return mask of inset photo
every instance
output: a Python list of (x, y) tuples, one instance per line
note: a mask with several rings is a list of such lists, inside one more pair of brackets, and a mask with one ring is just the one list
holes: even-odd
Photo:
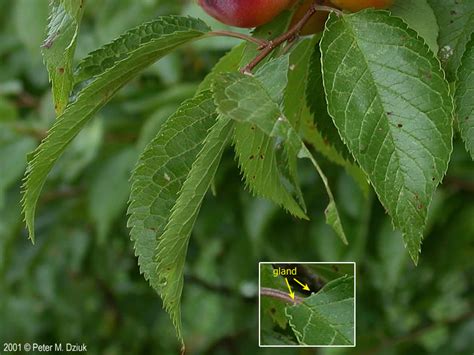
[(355, 296), (356, 282), (355, 263), (351, 262), (328, 263), (324, 262), (260, 262), (259, 267), (259, 347), (355, 347), (355, 330), (356, 300)]

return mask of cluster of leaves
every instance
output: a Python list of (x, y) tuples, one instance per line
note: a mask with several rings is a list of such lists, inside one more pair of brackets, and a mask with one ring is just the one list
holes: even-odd
[[(355, 315), (354, 284), (354, 264), (299, 264), (298, 268), (304, 268), (306, 274), (310, 274), (310, 282), (304, 284), (311, 293), (310, 297), (298, 298), (295, 304), (289, 305), (290, 300), (284, 300), (261, 295), (260, 306), (260, 331), (261, 345), (318, 345), (322, 346), (333, 345), (342, 345), (346, 346), (355, 345), (355, 332), (354, 323)], [(260, 287), (287, 292), (285, 282), (281, 276), (274, 276), (272, 265), (262, 264), (260, 271)], [(300, 290), (296, 287), (297, 295)]]
[[(2, 318), (16, 325), (0, 334), (3, 339), (65, 339), (85, 337), (99, 350), (103, 341), (118, 328), (130, 345), (118, 339), (116, 346), (139, 349), (149, 343), (165, 352), (176, 347), (170, 332), (155, 339), (166, 318), (148, 319), (158, 311), (153, 296), (136, 275), (123, 223), (112, 224), (123, 212), (129, 191), (128, 174), (141, 152), (133, 177), (129, 220), (141, 270), (160, 294), (191, 351), (211, 351), (229, 342), (245, 352), (240, 336), (255, 336), (254, 307), (246, 301), (254, 296), (256, 262), (261, 259), (352, 260), (361, 262), (366, 287), (361, 292), (358, 347), (370, 349), (385, 344), (417, 350), (451, 352), (471, 347), (472, 324), (466, 321), (470, 306), (466, 296), (473, 289), (466, 268), (473, 253), (470, 238), (473, 234), (471, 196), (460, 192), (469, 191), (472, 163), (456, 139), (447, 188), (434, 192), (445, 173), (451, 151), (453, 95), (433, 53), (439, 52), (448, 79), (455, 88), (460, 130), (467, 146), (472, 143), (470, 77), (472, 64), (472, 7), (467, 1), (398, 1), (392, 12), (413, 27), (384, 12), (368, 12), (331, 19), (322, 40), (307, 37), (263, 64), (252, 77), (239, 74), (237, 70), (257, 53), (254, 45), (239, 45), (225, 56), (198, 88), (195, 83), (210, 66), (208, 60), (230, 44), (209, 38), (209, 27), (200, 20), (182, 17), (162, 17), (132, 30), (81, 60), (74, 72), (73, 60), (147, 17), (154, 7), (173, 14), (182, 10), (173, 2), (138, 4), (130, 0), (118, 7), (105, 0), (92, 11), (75, 1), (54, 1), (43, 53), (51, 77), (58, 119), (29, 162), (23, 206), (32, 239), (35, 231), (42, 236), (34, 251), (13, 238), (21, 229), (18, 205), (18, 189), (26, 153), (43, 137), (55, 113), (45, 92), (47, 79), (36, 56), (26, 54), (19, 40), (37, 54), (42, 35), (41, 12), (46, 19), (46, 1), (38, 1), (33, 10), (27, 0), (19, 0), (12, 9), (18, 24), (2, 35), (2, 98), (2, 122), (0, 191), (4, 192), (1, 227), (3, 292)], [(232, 144), (247, 187), (255, 194), (273, 200), (296, 216), (311, 218), (311, 223), (295, 220), (261, 199), (251, 199), (241, 190), (227, 145)], [(385, 208), (404, 237), (415, 260), (423, 232), (427, 235), (421, 265), (415, 269), (407, 262), (404, 249), (383, 214)], [(172, 55), (157, 65), (153, 62), (177, 46), (205, 37), (213, 45), (193, 44), (186, 56)], [(288, 14), (253, 35), (260, 37), (281, 33), (287, 26)], [(349, 239), (347, 248), (320, 222), (329, 197), (328, 219), (339, 237)], [(36, 204), (44, 183), (48, 190), (39, 200), (42, 207), (36, 228), (33, 221)], [(104, 332), (87, 334), (88, 327), (99, 318)], [(384, 207), (374, 200), (366, 183), (368, 177)], [(216, 200), (205, 197), (209, 186), (219, 193)], [(64, 323), (76, 325), (65, 333), (55, 328)], [(184, 274), (189, 281), (180, 308)], [(89, 122), (96, 112), (109, 101), (96, 120)], [(18, 322), (34, 315), (31, 326)], [(433, 192), (438, 197), (427, 215)], [(50, 324), (40, 321), (53, 311)], [(347, 173), (336, 168), (329, 161), (344, 166)], [(380, 303), (372, 304), (373, 294), (379, 295)], [(318, 179), (306, 160), (322, 175)], [(99, 308), (110, 309), (108, 315), (100, 315)], [(17, 309), (30, 315), (18, 318)], [(82, 37), (84, 30), (94, 35)], [(90, 239), (97, 234), (97, 245)]]

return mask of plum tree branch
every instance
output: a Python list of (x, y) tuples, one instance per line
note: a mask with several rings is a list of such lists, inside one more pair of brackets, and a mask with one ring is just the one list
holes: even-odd
[(249, 63), (241, 69), (241, 72), (248, 74), (276, 48), (285, 42), (289, 41), (293, 41), (298, 35), (302, 29), (315, 13), (318, 11), (335, 12), (338, 16), (343, 15), (341, 11), (337, 9), (319, 4), (320, 2), (319, 0), (315, 0), (308, 10), (298, 23), (297, 23), (285, 33), (273, 40), (267, 41), (266, 45), (261, 45), (259, 49), (262, 51)]

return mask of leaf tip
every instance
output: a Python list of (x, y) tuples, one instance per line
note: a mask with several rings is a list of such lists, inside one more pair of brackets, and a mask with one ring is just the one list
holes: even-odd
[(418, 249), (418, 251), (415, 251), (409, 250), (409, 253), (415, 266), (418, 266), (419, 259), (419, 255), (421, 251), (421, 249)]

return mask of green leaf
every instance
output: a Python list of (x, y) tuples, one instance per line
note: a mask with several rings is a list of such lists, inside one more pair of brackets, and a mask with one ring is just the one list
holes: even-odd
[(394, 226), (402, 231), (405, 243), (413, 260), (417, 263), (428, 209), (433, 193), (446, 172), (452, 149), (452, 122), (453, 104), (448, 85), (438, 62), (424, 42), (398, 18), (392, 17), (386, 12), (369, 10), (338, 18), (332, 16), (321, 42), (324, 81), (329, 111), (344, 141), (369, 178), (380, 200), (392, 218)]
[(135, 249), (141, 271), (154, 289), (160, 290), (158, 279), (156, 274), (157, 264), (154, 258), (158, 242), (157, 236), (162, 234), (171, 214), (171, 208), (175, 205), (178, 195), (187, 176), (200, 150), (208, 131), (216, 120), (215, 107), (208, 91), (192, 99), (185, 101), (176, 112), (164, 124), (156, 136), (141, 155), (131, 178), (132, 185), (128, 212), (130, 216), (128, 224), (131, 229), (131, 238), (135, 243)]
[(288, 54), (271, 60), (262, 66), (256, 71), (255, 76), (260, 82), (267, 92), (273, 102), (278, 104), (282, 102), (284, 97), (285, 91), (288, 85), (289, 58)]
[[(288, 150), (265, 132), (256, 128), (254, 123), (249, 120), (237, 120), (234, 139), (235, 150), (246, 184), (252, 193), (270, 199), (287, 210), (292, 214), (300, 218), (306, 218), (304, 202), (298, 184), (294, 169), (290, 167), (290, 156), (296, 156), (296, 152), (290, 155)], [(282, 100), (287, 81), (287, 73), (289, 62), (288, 56), (285, 56), (272, 60), (259, 69), (254, 80), (261, 83), (259, 87), (262, 89), (265, 84), (265, 93), (267, 102), (262, 102), (262, 106), (248, 106), (244, 101), (242, 109), (249, 111), (256, 110), (255, 115), (263, 114), (270, 107), (276, 108), (280, 112), (277, 102)], [(222, 90), (223, 75), (216, 77), (213, 90)], [(245, 90), (250, 88), (240, 88)], [(217, 98), (220, 93), (216, 93)]]
[(49, 20), (47, 36), (42, 46), (42, 54), (49, 74), (49, 78), (52, 83), (52, 90), (56, 113), (59, 115), (63, 112), (69, 100), (69, 96), (72, 90), (73, 84), (73, 62), (79, 28), (84, 10), (84, 0), (51, 0), (50, 5), (51, 11)]
[(440, 48), (439, 56), (446, 70), (448, 79), (451, 81), (455, 80), (455, 76), (465, 50), (467, 44), (471, 37), (471, 35), (474, 31), (474, 2), (469, 0), (428, 0), (432, 7), (436, 16), (440, 29), (440, 33), (438, 41)]
[(165, 124), (156, 137), (148, 146), (141, 156), (132, 177), (132, 187), (129, 210), (130, 217), (128, 223), (131, 228), (131, 237), (135, 244), (136, 253), (141, 271), (153, 287), (162, 297), (165, 309), (169, 312), (181, 340), (180, 300), (183, 284), (183, 270), (189, 237), (201, 203), (215, 173), (223, 150), (231, 133), (231, 125), (225, 120), (220, 120), (216, 123), (217, 116), (210, 92), (206, 91), (185, 102)]
[(457, 78), (458, 76), (456, 91), (456, 95), (457, 114), (461, 135), (466, 145), (466, 148), (470, 154), (472, 159), (474, 159), (474, 34), (467, 46), (467, 49), (462, 59)]
[[(253, 130), (273, 139), (274, 143), (271, 151), (284, 148), (289, 156), (296, 155), (300, 158), (306, 158), (310, 160), (318, 172), (326, 188), (330, 201), (326, 213), (326, 220), (335, 230), (344, 243), (347, 243), (336, 206), (327, 179), (314, 158), (303, 143), (301, 139), (285, 117), (280, 108), (272, 99), (260, 80), (255, 77), (237, 73), (224, 73), (214, 83), (213, 91), (218, 110), (221, 114), (241, 123), (246, 123), (252, 126)], [(300, 217), (305, 217), (300, 208), (287, 190), (272, 190), (268, 188), (282, 183), (276, 179), (278, 175), (277, 168), (273, 166), (263, 167), (256, 166), (252, 172), (254, 176), (262, 181), (261, 191), (272, 198)], [(250, 162), (260, 157), (258, 156), (251, 157), (247, 155), (239, 158), (245, 158)], [(251, 164), (246, 169), (253, 168)]]
[(170, 218), (165, 228), (165, 232), (160, 237), (156, 255), (157, 265), (157, 272), (161, 289), (161, 295), (165, 308), (170, 314), (177, 331), (178, 336), (181, 340), (180, 303), (183, 285), (185, 259), (190, 236), (204, 197), (210, 186), (219, 165), (222, 155), (230, 140), (233, 129), (233, 122), (222, 118), (211, 128), (207, 138), (183, 185), (175, 204), (172, 209)]
[(89, 79), (83, 90), (79, 92), (75, 101), (70, 104), (51, 129), (47, 137), (36, 150), (33, 159), (29, 162), (24, 186), (23, 205), (23, 211), (31, 240), (34, 241), (34, 217), (37, 201), (47, 176), (54, 164), (68, 145), (95, 113), (109, 101), (118, 90), (135, 77), (145, 68), (152, 64), (178, 46), (203, 36), (208, 29), (202, 21), (189, 18), (171, 16), (160, 18), (130, 31), (102, 49), (95, 52), (82, 63), (91, 64), (84, 66), (80, 77), (84, 79), (87, 71)]
[(153, 63), (179, 45), (196, 39), (205, 35), (210, 29), (205, 23), (198, 19), (189, 17), (173, 16), (164, 16), (152, 21), (141, 25), (126, 32), (115, 40), (92, 52), (79, 63), (75, 72), (75, 83), (78, 84), (100, 75), (132, 55), (135, 51), (141, 51), (148, 46), (150, 53), (154, 53), (149, 59)]
[(344, 276), (328, 283), (317, 293), (305, 299), (302, 303), (286, 308), (286, 313), (289, 318), (289, 323), (301, 345), (353, 345), (355, 332), (354, 325), (354, 276)]
[(438, 53), (439, 49), (438, 41), (439, 27), (433, 10), (426, 0), (396, 0), (394, 4), (391, 6), (390, 10), (393, 15), (401, 18), (424, 39), (434, 53)]
[[(305, 205), (297, 181), (297, 176), (295, 170), (295, 159), (281, 149), (274, 150), (275, 141), (249, 123), (237, 122), (234, 137), (234, 146), (241, 170), (247, 186), (252, 193), (274, 200), (278, 205), (282, 205), (282, 201), (290, 200), (290, 205), (285, 207), (293, 214), (304, 215)], [(267, 88), (271, 93), (272, 98), (280, 104), (283, 96), (283, 92), (288, 82), (288, 56), (283, 56), (275, 61), (273, 52), (257, 66), (257, 76)], [(285, 11), (273, 21), (256, 29), (253, 34), (256, 37), (269, 40), (276, 37), (284, 32), (288, 26), (291, 19), (291, 12)], [(247, 43), (241, 57), (241, 61), (239, 67), (243, 67), (260, 53), (255, 43)], [(294, 198), (298, 198), (298, 202), (294, 202)], [(263, 180), (261, 173), (265, 174)], [(281, 67), (282, 70), (274, 71)]]

